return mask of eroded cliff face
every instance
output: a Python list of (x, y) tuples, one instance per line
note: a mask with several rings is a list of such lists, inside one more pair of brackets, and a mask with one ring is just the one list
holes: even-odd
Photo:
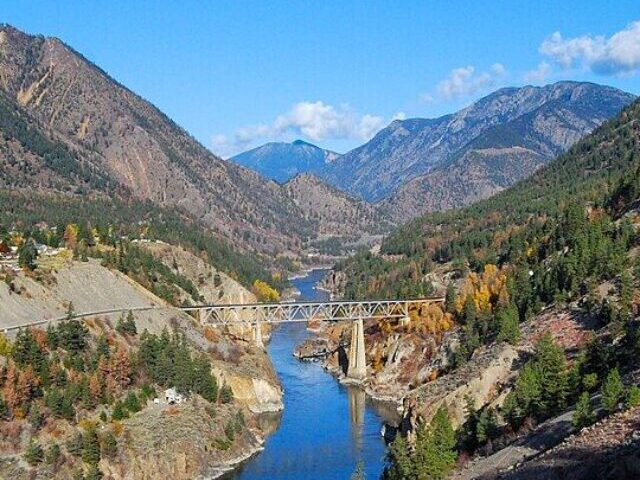
[[(131, 419), (123, 422), (122, 445), (114, 459), (104, 459), (100, 465), (103, 472), (115, 480), (170, 478), (180, 480), (215, 477), (226, 471), (236, 463), (252, 455), (261, 448), (263, 442), (259, 427), (252, 417), (246, 417), (236, 405), (220, 405), (213, 407), (204, 400), (197, 397), (177, 406), (153, 405)], [(231, 445), (224, 427), (233, 423), (234, 439)]]
[[(493, 345), (477, 352), (463, 368), (453, 369), (453, 356), (459, 344), (459, 335), (455, 328), (443, 334), (419, 332), (409, 323), (396, 323), (369, 321), (365, 327), (365, 338), (367, 365), (367, 378), (362, 385), (371, 397), (396, 404), (404, 419), (403, 428), (411, 429), (420, 418), (428, 421), (441, 404), (446, 407), (455, 427), (466, 421), (466, 396), (472, 397), (478, 407), (502, 402), (502, 388), (512, 380), (519, 355), (515, 348), (503, 343)], [(351, 325), (345, 324), (314, 325), (314, 331), (319, 335), (297, 347), (295, 354), (300, 358), (319, 361), (341, 380), (346, 379), (347, 364)]]

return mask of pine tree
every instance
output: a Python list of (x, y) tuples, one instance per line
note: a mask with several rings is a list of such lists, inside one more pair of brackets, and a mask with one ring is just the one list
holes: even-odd
[(440, 406), (429, 425), (418, 430), (415, 450), (412, 459), (414, 470), (417, 474), (416, 479), (422, 479), (437, 480), (446, 478), (453, 468), (457, 456), (454, 449), (455, 445), (455, 434), (451, 424), (446, 410)]
[(553, 340), (550, 334), (545, 334), (537, 343), (535, 349), (535, 362), (538, 373), (540, 385), (540, 405), (542, 417), (546, 417), (555, 413), (564, 408), (566, 399), (568, 392), (568, 382), (565, 356), (563, 351)]
[(351, 475), (350, 480), (365, 480), (366, 476), (364, 468), (364, 463), (361, 461), (359, 461), (356, 466), (356, 468), (353, 474)]
[(455, 286), (452, 282), (447, 285), (445, 300), (445, 311), (451, 313), (455, 313), (455, 309), (456, 291)]
[(609, 414), (614, 412), (624, 396), (624, 386), (618, 371), (615, 367), (608, 374), (601, 388), (602, 396), (602, 408)]
[(636, 385), (632, 385), (628, 390), (625, 402), (627, 408), (632, 408), (640, 405), (640, 388)]
[(402, 434), (398, 433), (396, 437), (388, 449), (386, 457), (386, 465), (382, 476), (383, 480), (411, 480), (416, 478), (407, 440)]
[(104, 437), (101, 447), (101, 454), (108, 458), (112, 458), (116, 456), (118, 446), (116, 437), (112, 433), (108, 432)]
[(100, 446), (96, 430), (95, 428), (89, 428), (83, 436), (82, 447), (82, 457), (83, 461), (90, 465), (96, 465), (100, 460), (101, 453), (100, 452)]
[(588, 392), (583, 392), (580, 396), (572, 417), (572, 424), (576, 430), (580, 430), (585, 427), (589, 426), (595, 422), (596, 417), (591, 404), (590, 396)]
[(59, 445), (54, 442), (47, 450), (45, 453), (45, 460), (47, 464), (52, 465), (57, 465), (60, 459), (61, 455), (61, 451)]
[(516, 346), (520, 338), (519, 319), (517, 310), (512, 304), (507, 307), (500, 308), (496, 317), (498, 324), (498, 331), (497, 340), (506, 342)]

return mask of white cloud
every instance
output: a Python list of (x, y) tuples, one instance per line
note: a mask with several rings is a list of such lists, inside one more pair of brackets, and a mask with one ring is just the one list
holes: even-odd
[(578, 37), (565, 39), (560, 32), (555, 32), (544, 40), (539, 49), (540, 53), (550, 58), (556, 63), (566, 69), (578, 66), (603, 75), (619, 75), (636, 73), (640, 68), (640, 20), (632, 23), (622, 30), (608, 38), (602, 35), (596, 36), (586, 35)]
[(385, 119), (379, 116), (370, 114), (359, 114), (351, 109), (348, 105), (332, 106), (321, 101), (311, 102), (306, 101), (295, 104), (286, 112), (276, 117), (272, 123), (252, 125), (237, 129), (230, 138), (224, 135), (213, 135), (212, 144), (215, 151), (225, 155), (231, 155), (239, 152), (260, 141), (279, 139), (289, 139), (296, 136), (302, 136), (316, 142), (326, 140), (349, 139), (361, 141), (369, 140), (379, 130), (386, 124)]
[(404, 111), (400, 111), (393, 115), (392, 120), (404, 120), (408, 117), (407, 116)]
[[(445, 100), (471, 95), (478, 92), (494, 86), (499, 78), (506, 75), (506, 68), (501, 63), (496, 63), (490, 67), (489, 72), (476, 72), (475, 66), (469, 66), (457, 68), (451, 71), (448, 76), (437, 85), (437, 92), (439, 97)], [(423, 94), (420, 98), (433, 100), (433, 95), (429, 94)]]
[(552, 72), (552, 68), (550, 64), (544, 61), (539, 64), (537, 68), (525, 73), (524, 78), (525, 82), (530, 83), (544, 83), (546, 79), (550, 76)]

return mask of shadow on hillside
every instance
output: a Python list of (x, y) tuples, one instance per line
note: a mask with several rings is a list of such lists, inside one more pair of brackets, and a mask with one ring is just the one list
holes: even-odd
[(496, 476), (502, 480), (603, 480), (635, 480), (640, 479), (640, 441), (632, 444), (600, 451), (582, 447), (569, 447), (534, 460), (515, 470)]

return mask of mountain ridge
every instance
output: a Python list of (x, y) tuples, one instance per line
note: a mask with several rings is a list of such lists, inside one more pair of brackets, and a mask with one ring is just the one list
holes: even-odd
[[(507, 124), (520, 132), (520, 138), (528, 138), (529, 144), (524, 145), (547, 160), (564, 151), (577, 140), (607, 119), (616, 114), (636, 97), (617, 89), (586, 82), (563, 81), (541, 87), (506, 87), (490, 94), (458, 112), (431, 119), (414, 118), (405, 120), (395, 120), (365, 144), (342, 155), (324, 178), (333, 185), (373, 202), (383, 202), (388, 210), (403, 209), (403, 205), (393, 201), (393, 196), (406, 197), (412, 195), (419, 198), (428, 193), (429, 177), (425, 181), (427, 186), (423, 189), (415, 188), (417, 178), (428, 175), (438, 169), (443, 170), (469, 151), (475, 140), (484, 149), (501, 146), (498, 134), (508, 132)], [(407, 220), (421, 213), (434, 209), (430, 204), (432, 200), (428, 197), (425, 202), (427, 208), (421, 210), (417, 205), (401, 213), (400, 220)], [(449, 208), (470, 203), (464, 194), (457, 196), (443, 206)], [(448, 181), (464, 185), (464, 171)], [(528, 168), (523, 174), (510, 180), (509, 185), (535, 171)], [(404, 193), (402, 188), (412, 181), (413, 190)], [(509, 146), (524, 146), (513, 141)], [(435, 191), (433, 197), (441, 196), (442, 192)], [(533, 162), (534, 169), (538, 167), (538, 162)], [(528, 124), (525, 117), (531, 117)]]

